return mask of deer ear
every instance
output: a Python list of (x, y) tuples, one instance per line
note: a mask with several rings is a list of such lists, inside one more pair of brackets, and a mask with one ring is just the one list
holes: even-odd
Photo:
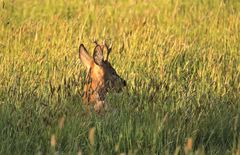
[(93, 57), (95, 63), (100, 66), (102, 65), (104, 57), (103, 54), (102, 48), (98, 45), (97, 45), (94, 50)]
[(79, 49), (79, 57), (82, 63), (89, 69), (91, 67), (92, 59), (89, 55), (86, 49), (83, 44), (80, 44)]

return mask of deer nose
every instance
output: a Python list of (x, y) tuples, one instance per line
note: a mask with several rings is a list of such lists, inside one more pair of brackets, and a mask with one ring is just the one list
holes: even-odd
[(123, 85), (126, 86), (127, 84), (125, 80), (123, 80)]

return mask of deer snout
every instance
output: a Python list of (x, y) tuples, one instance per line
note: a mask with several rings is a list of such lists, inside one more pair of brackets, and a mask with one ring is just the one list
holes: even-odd
[(115, 85), (116, 83), (115, 87), (115, 91), (119, 93), (120, 92), (124, 89), (125, 86), (126, 88), (127, 83), (124, 79), (120, 78), (116, 81)]
[(123, 81), (123, 85), (124, 87), (127, 86), (127, 83), (124, 79)]

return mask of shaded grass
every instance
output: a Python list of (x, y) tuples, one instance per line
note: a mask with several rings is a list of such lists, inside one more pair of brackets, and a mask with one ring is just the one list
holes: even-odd
[[(239, 47), (240, 3), (234, 0), (228, 1), (213, 0), (197, 1), (181, 0), (175, 1), (142, 1), (137, 3), (133, 1), (61, 1), (57, 3), (50, 0), (42, 1), (34, 0), (27, 2), (20, 0), (14, 1), (2, 1), (0, 13), (0, 76), (0, 126), (1, 130), (0, 139), (0, 154), (30, 154), (37, 153), (50, 154), (56, 151), (65, 154), (75, 154), (80, 151), (86, 154), (118, 154), (122, 152), (137, 154), (172, 154), (179, 149), (180, 154), (186, 153), (186, 144), (189, 139), (193, 140), (193, 151), (197, 153), (202, 148), (208, 154), (234, 154), (239, 148), (239, 127), (240, 58)], [(120, 94), (109, 94), (107, 99), (114, 111), (99, 117), (93, 113), (86, 113), (82, 104), (81, 98), (84, 82), (85, 70), (78, 59), (78, 46), (81, 41), (90, 49), (94, 48), (92, 42), (94, 38), (101, 40), (105, 39), (114, 41), (113, 51), (110, 58), (113, 65), (122, 77), (127, 80), (128, 88)], [(89, 144), (88, 133), (90, 128), (95, 128), (94, 145)], [(51, 146), (50, 141), (52, 135), (56, 136), (56, 147)], [(63, 117), (65, 121), (63, 127), (59, 127), (59, 122)]]

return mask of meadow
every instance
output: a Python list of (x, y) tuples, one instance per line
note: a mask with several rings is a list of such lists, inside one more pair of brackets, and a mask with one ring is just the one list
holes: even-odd
[[(40, 155), (51, 154), (196, 154), (240, 154), (240, 1), (236, 0), (136, 0), (70, 0), (0, 0), (0, 154), (36, 154)], [(78, 52), (79, 43), (83, 43), (92, 55), (94, 46), (93, 39), (111, 41), (113, 45), (110, 61), (119, 74), (127, 81), (127, 88), (121, 93), (109, 93), (107, 97), (108, 102), (114, 110), (101, 115), (86, 111), (82, 103), (83, 88), (85, 81), (86, 69), (79, 59)]]

